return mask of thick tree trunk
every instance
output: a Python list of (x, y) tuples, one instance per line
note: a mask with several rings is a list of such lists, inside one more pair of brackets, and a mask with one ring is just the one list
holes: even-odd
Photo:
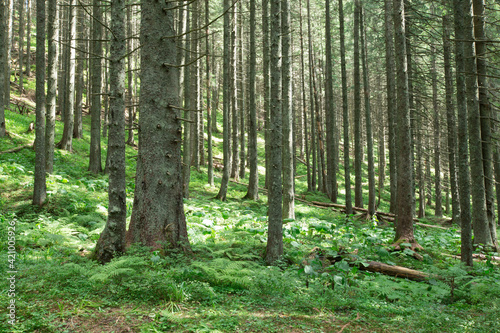
[(102, 11), (99, 0), (93, 0), (93, 6), (92, 35), (93, 43), (92, 52), (94, 56), (91, 59), (91, 64), (92, 70), (91, 74), (92, 86), (91, 94), (92, 94), (90, 111), (91, 115), (91, 137), (90, 150), (89, 171), (95, 174), (102, 172), (101, 151), (101, 102), (102, 80), (102, 69), (101, 65), (102, 61), (101, 57), (103, 53), (101, 40), (103, 36), (101, 23), (103, 18)]
[(36, 116), (35, 162), (34, 183), (33, 205), (42, 206), (46, 198), (46, 184), (45, 161), (45, 69), (46, 71), (45, 54), (45, 5), (45, 1), (37, 1), (37, 21), (36, 28), (37, 32), (36, 45)]
[(455, 29), (456, 81), (457, 91), (456, 96), (457, 100), (458, 122), (458, 180), (461, 216), (460, 218), (461, 230), (461, 261), (467, 265), (472, 267), (472, 240), (470, 198), (470, 184), (469, 159), (468, 139), (467, 124), (467, 106), (466, 93), (465, 70), (465, 56), (464, 43), (465, 35), (463, 23), (464, 19), (463, 4), (464, 0), (454, 0), (454, 20)]
[(350, 216), (353, 212), (352, 207), (350, 173), (349, 139), (350, 141), (349, 132), (349, 123), (347, 79), (346, 67), (345, 50), (344, 18), (343, 9), (343, 1), (339, 0), (339, 18), (340, 28), (339, 32), (340, 36), (340, 44), (341, 66), (342, 88), (343, 111), (344, 153), (344, 162), (345, 194), (346, 214)]
[[(176, 45), (173, 10), (165, 10), (165, 3), (152, 0), (143, 0), (141, 4), (141, 31), (140, 35), (141, 51), (141, 92), (140, 105), (141, 115), (139, 119), (139, 152), (137, 164), (135, 193), (133, 210), (129, 229), (126, 236), (126, 244), (138, 243), (158, 249), (166, 246), (172, 248), (180, 248), (186, 251), (190, 250), (183, 204), (181, 172), (181, 126), (180, 113), (176, 108), (179, 104), (178, 68), (176, 66)], [(163, 35), (164, 39), (154, 38)]]
[(245, 177), (246, 165), (246, 158), (245, 139), (246, 135), (245, 123), (247, 116), (247, 102), (246, 104), (247, 97), (245, 91), (245, 82), (244, 61), (243, 36), (244, 16), (242, 2), (238, 2), (238, 66), (239, 78), (238, 82), (239, 98), (239, 129), (240, 127), (239, 143), (240, 147), (239, 152), (239, 178), (242, 179)]
[(405, 9), (403, 0), (394, 0), (394, 22), (396, 53), (397, 89), (398, 102), (397, 107), (397, 129), (398, 137), (397, 148), (398, 152), (397, 161), (397, 204), (395, 225), (396, 229), (395, 241), (405, 240), (406, 242), (415, 243), (413, 230), (412, 187), (413, 171), (411, 165), (411, 148), (410, 115), (409, 104), (406, 48), (405, 33)]
[(485, 31), (485, 23), (484, 0), (473, 0), (474, 24), (474, 32), (476, 52), (477, 80), (479, 91), (480, 125), (482, 149), (482, 157), (484, 174), (486, 210), (489, 231), (492, 243), (498, 251), (499, 250), (496, 232), (496, 227), (494, 203), (493, 168), (492, 159), (493, 161), (493, 149), (491, 127), (492, 110), (488, 95), (488, 68), (486, 59), (487, 55), (487, 49)]
[(48, 49), (47, 84), (46, 109), (45, 151), (46, 149), (46, 173), (53, 173), (55, 136), (56, 101), (57, 91), (58, 67), (58, 48), (57, 48), (59, 36), (58, 21), (58, 15), (57, 0), (47, 0), (48, 12), (47, 33)]
[[(466, 74), (468, 127), (469, 137), (470, 162), (471, 178), (472, 212), (472, 217), (474, 233), (474, 244), (492, 245), (486, 208), (485, 185), (484, 177), (483, 160), (487, 156), (483, 156), (483, 147), (481, 133), (481, 117), (478, 100), (478, 83), (476, 73), (476, 64), (474, 44), (472, 41), (474, 39), (472, 19), (472, 2), (469, 0), (465, 0), (463, 4), (464, 20), (463, 22), (466, 42), (464, 44), (465, 70)], [(487, 163), (491, 163), (490, 159)]]
[(102, 263), (109, 262), (116, 254), (125, 251), (126, 215), (127, 211), (126, 202), (125, 157), (125, 66), (126, 45), (125, 22), (125, 0), (112, 0), (111, 5), (111, 28), (112, 34), (110, 50), (110, 121), (108, 144), (109, 167), (108, 165), (109, 178), (108, 197), (109, 195), (108, 216), (106, 225), (96, 245), (95, 254), (97, 260)]

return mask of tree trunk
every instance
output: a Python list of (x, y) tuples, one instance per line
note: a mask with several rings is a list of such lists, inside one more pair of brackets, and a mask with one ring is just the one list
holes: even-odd
[(355, 152), (355, 207), (363, 207), (362, 177), (363, 149), (361, 139), (361, 92), (360, 69), (359, 35), (360, 27), (359, 19), (361, 8), (359, 0), (355, 0), (354, 3), (354, 75), (353, 82), (354, 80), (354, 130)]
[(242, 179), (245, 177), (246, 162), (245, 143), (245, 120), (247, 116), (246, 98), (244, 81), (245, 83), (244, 61), (243, 38), (243, 28), (244, 24), (243, 19), (244, 18), (243, 11), (243, 6), (241, 1), (238, 4), (238, 73), (239, 71), (238, 89), (240, 93), (238, 97), (239, 97), (239, 129), (240, 127), (239, 143), (240, 147), (239, 152), (239, 178)]
[(463, 41), (465, 38), (465, 33), (463, 23), (465, 19), (462, 4), (465, 0), (454, 0), (454, 14), (456, 58), (456, 81), (457, 91), (456, 96), (457, 100), (458, 122), (458, 180), (461, 216), (460, 218), (461, 224), (461, 261), (467, 265), (472, 267), (472, 235), (471, 225), (470, 192), (469, 153), (468, 145), (467, 116), (466, 84), (465, 79), (465, 46)]
[(229, 100), (230, 97), (229, 92), (229, 78), (230, 44), (229, 46), (230, 38), (229, 23), (230, 19), (229, 6), (229, 0), (224, 0), (224, 28), (223, 63), (223, 161), (224, 167), (220, 189), (216, 197), (218, 199), (224, 201), (226, 200), (227, 191), (231, 161), (230, 162), (229, 131), (229, 109), (230, 105)]
[(235, 6), (233, 4), (231, 12), (233, 25), (231, 35), (231, 75), (231, 86), (230, 90), (231, 96), (231, 149), (232, 153), (231, 162), (232, 160), (230, 177), (235, 180), (239, 180), (238, 167), (239, 169), (239, 149), (238, 142), (240, 129), (238, 121), (239, 115), (239, 102), (238, 95), (239, 97), (238, 84), (239, 76), (237, 63), (239, 58), (237, 44), (238, 19)]
[(263, 42), (262, 46), (263, 58), (263, 95), (264, 105), (263, 105), (265, 116), (265, 143), (265, 188), (268, 188), (269, 184), (270, 162), (271, 161), (270, 148), (268, 144), (270, 141), (269, 134), (270, 136), (270, 72), (269, 74), (270, 67), (269, 24), (269, 0), (262, 0), (262, 38)]
[(256, 51), (255, 24), (252, 23), (255, 22), (255, 0), (250, 0), (250, 49), (249, 76), (248, 74), (249, 86), (249, 125), (248, 148), (250, 172), (248, 190), (245, 198), (253, 200), (258, 200), (258, 184), (257, 141), (257, 122), (256, 101), (255, 90), (256, 68)]
[[(3, 47), (0, 51), (0, 139), (6, 135), (5, 108), (9, 105), (9, 101), (5, 97), (5, 86), (9, 86), (9, 75), (7, 69), (8, 58), (7, 57), (7, 51)], [(8, 34), (6, 30), (7, 12), (7, 5), (5, 1), (0, 2), (0, 41), (5, 45), (8, 43), (5, 43)]]
[(326, 109), (326, 129), (327, 169), (327, 190), (331, 201), (336, 203), (338, 194), (337, 185), (337, 168), (338, 162), (336, 159), (336, 151), (338, 148), (335, 141), (335, 137), (337, 130), (336, 116), (333, 93), (332, 50), (331, 39), (332, 41), (331, 31), (330, 0), (326, 0), (325, 14), (326, 14), (325, 30), (326, 42), (326, 87), (325, 91)]
[[(176, 50), (173, 10), (164, 10), (166, 6), (173, 6), (173, 4), (167, 4), (153, 0), (142, 0), (141, 5), (141, 31), (140, 35), (141, 51), (141, 90), (139, 128), (139, 155), (137, 165), (134, 203), (130, 225), (126, 235), (126, 244), (138, 243), (158, 249), (166, 247), (179, 248), (190, 252), (183, 204), (181, 170), (181, 126), (180, 113), (176, 108), (179, 104), (179, 90)], [(151, 37), (164, 35), (164, 39)]]
[(364, 95), (365, 109), (365, 122), (366, 130), (367, 152), (368, 176), (369, 195), (368, 198), (368, 206), (369, 216), (374, 216), (376, 208), (375, 205), (375, 181), (374, 158), (373, 138), (372, 129), (371, 109), (370, 100), (370, 92), (368, 67), (367, 44), (363, 8), (360, 8), (359, 19), (360, 23), (361, 41), (361, 50), (363, 74)]
[(109, 178), (108, 196), (109, 198), (107, 223), (96, 245), (95, 254), (97, 260), (102, 263), (109, 262), (116, 254), (125, 251), (126, 215), (127, 211), (126, 200), (125, 156), (125, 71), (126, 45), (125, 22), (125, 0), (112, 0), (111, 5), (111, 27), (112, 35), (110, 49), (110, 123), (108, 142), (109, 168), (108, 166)]
[(194, 62), (188, 66), (191, 66), (189, 71), (191, 76), (190, 81), (191, 86), (189, 88), (191, 104), (189, 109), (196, 110), (195, 112), (191, 111), (189, 117), (193, 122), (190, 124), (186, 124), (186, 126), (191, 126), (191, 145), (190, 149), (191, 153), (191, 166), (193, 166), (199, 171), (200, 160), (198, 146), (199, 142), (199, 138), (200, 108), (200, 100), (199, 96), (200, 84), (199, 77), (200, 79), (199, 53), (200, 53), (198, 28), (199, 24), (199, 1), (192, 2), (191, 25), (190, 41), (191, 45), (191, 58)]
[(47, 33), (48, 49), (47, 84), (46, 109), (45, 150), (46, 148), (46, 173), (53, 173), (54, 156), (55, 134), (56, 108), (57, 85), (58, 73), (58, 60), (59, 56), (58, 51), (58, 41), (59, 37), (57, 0), (47, 0), (48, 12)]
[(441, 176), (441, 168), (440, 155), (441, 151), (440, 142), (440, 109), (438, 103), (437, 73), (436, 64), (436, 50), (434, 46), (431, 46), (431, 62), (432, 70), (431, 68), (432, 84), (432, 95), (434, 115), (433, 116), (434, 142), (434, 152), (435, 194), (435, 217), (442, 217), (443, 213), (442, 208)]
[(46, 199), (46, 184), (45, 161), (45, 69), (45, 1), (37, 1), (37, 20), (36, 29), (37, 33), (36, 44), (36, 117), (35, 161), (34, 184), (33, 205), (42, 206)]
[(300, 39), (301, 61), (301, 79), (302, 101), (302, 109), (305, 143), (305, 157), (307, 173), (307, 191), (310, 192), (313, 190), (312, 183), (310, 161), (310, 157), (309, 146), (310, 142), (308, 132), (308, 121), (306, 103), (305, 75), (304, 53), (304, 44), (302, 18), (302, 2), (300, 2)]
[(31, 19), (32, 21), (31, 14), (32, 10), (31, 9), (32, 5), (32, 1), (31, 0), (27, 0), (27, 31), (26, 35), (27, 45), (26, 52), (27, 50), (26, 63), (26, 76), (29, 78), (31, 75), (31, 23)]
[(389, 158), (390, 180), (390, 213), (396, 213), (397, 186), (397, 166), (396, 143), (396, 87), (394, 69), (395, 69), (394, 50), (394, 36), (393, 13), (392, 4), (391, 0), (385, 0), (385, 44), (386, 42), (385, 53), (386, 64), (387, 96), (388, 124), (388, 138)]
[(84, 57), (85, 55), (84, 50), (85, 46), (84, 33), (84, 12), (80, 5), (76, 8), (77, 14), (77, 33), (76, 35), (78, 40), (77, 44), (78, 49), (77, 53), (76, 66), (76, 76), (75, 80), (76, 84), (75, 108), (74, 109), (75, 121), (73, 131), (73, 138), (78, 139), (82, 138), (83, 134), (82, 113), (83, 92), (84, 84), (83, 79)]
[(271, 98), (270, 113), (270, 141), (268, 144), (270, 148), (271, 157), (269, 175), (269, 184), (268, 205), (269, 207), (268, 236), (265, 259), (268, 264), (272, 264), (283, 255), (283, 241), (282, 224), (283, 220), (282, 207), (282, 120), (281, 85), (280, 87), (281, 76), (279, 63), (280, 59), (280, 53), (279, 55), (281, 30), (280, 23), (280, 0), (270, 0), (271, 6), (270, 14), (271, 18), (270, 51)]
[[(192, 113), (191, 109), (193, 109), (192, 89), (191, 82), (194, 77), (190, 74), (193, 68), (187, 64), (191, 62), (192, 55), (191, 50), (192, 44), (187, 39), (185, 43), (184, 68), (184, 92), (184, 119), (188, 120), (183, 125), (184, 132), (182, 157), (183, 157), (182, 163), (183, 198), (189, 198), (189, 188), (192, 157), (192, 133), (193, 127), (191, 122), (192, 120)], [(190, 11), (191, 5), (188, 5), (186, 13), (186, 31), (191, 30), (191, 20), (193, 16), (191, 9)]]
[(345, 201), (346, 207), (346, 215), (353, 215), (351, 194), (350, 171), (349, 141), (349, 123), (347, 79), (346, 67), (345, 50), (344, 18), (343, 9), (343, 1), (339, 0), (339, 20), (340, 28), (339, 32), (340, 38), (341, 71), (342, 81), (342, 90), (343, 110), (344, 154)]
[(480, 127), (481, 136), (485, 191), (486, 206), (486, 210), (488, 225), (491, 241), (495, 248), (499, 250), (496, 232), (496, 227), (494, 203), (493, 168), (492, 159), (493, 161), (493, 154), (491, 124), (492, 113), (491, 106), (488, 95), (488, 78), (487, 63), (486, 59), (487, 55), (487, 49), (485, 31), (485, 23), (484, 0), (473, 0), (474, 24), (474, 32), (476, 52), (477, 82), (479, 89)]
[(58, 145), (60, 148), (68, 151), (72, 151), (72, 142), (74, 121), (75, 83), (75, 55), (76, 19), (76, 11), (75, 0), (70, 0), (68, 22), (68, 34), (67, 43), (69, 44), (67, 48), (67, 57), (65, 60), (67, 63), (67, 71), (65, 75), (67, 79), (67, 85), (64, 90), (64, 101), (62, 113), (64, 114), (64, 123), (63, 136), (61, 141)]
[(14, 0), (6, 0), (6, 9), (5, 7), (6, 13), (6, 39), (5, 43), (6, 55), (5, 69), (6, 77), (6, 83), (4, 87), (4, 92), (5, 96), (4, 102), (9, 109), (10, 105), (10, 88), (11, 66), (11, 56), (12, 44), (13, 26), (14, 4)]
[(101, 40), (103, 35), (101, 23), (103, 19), (102, 11), (98, 0), (93, 0), (93, 6), (92, 35), (93, 43), (92, 52), (94, 55), (91, 59), (92, 72), (91, 73), (92, 87), (91, 94), (92, 94), (90, 111), (91, 115), (91, 137), (90, 150), (89, 171), (95, 174), (102, 172), (101, 151), (101, 108), (102, 74), (102, 60), (101, 58), (103, 53)]
[[(464, 45), (464, 50), (467, 94), (467, 105), (469, 140), (471, 179), (472, 211), (472, 216), (474, 235), (474, 244), (492, 245), (492, 243), (486, 209), (486, 204), (483, 159), (487, 156), (483, 156), (482, 149), (483, 147), (481, 133), (481, 118), (478, 100), (478, 83), (476, 73), (476, 65), (474, 43), (473, 44), (472, 3), (470, 0), (466, 0), (463, 4), (464, 18), (463, 22), (465, 35), (464, 36), (467, 41)], [(490, 164), (491, 158), (488, 162)]]
[[(134, 44), (132, 38), (133, 34), (132, 15), (132, 6), (127, 6), (126, 11), (127, 18), (126, 19), (128, 23), (127, 28), (127, 88), (126, 92), (128, 117), (128, 133), (127, 144), (135, 147), (134, 128), (135, 108), (133, 100), (133, 61), (132, 52)], [(182, 13), (185, 11), (181, 8), (178, 12)]]
[(316, 137), (317, 133), (316, 132), (315, 109), (314, 88), (313, 84), (314, 76), (314, 65), (312, 43), (311, 23), (311, 19), (310, 0), (308, 0), (307, 3), (308, 46), (309, 56), (308, 54), (309, 62), (309, 101), (311, 116), (311, 138), (310, 136), (311, 144), (312, 166), (311, 184), (312, 190), (315, 191), (317, 190), (317, 160)]
[[(209, 27), (210, 15), (209, 0), (205, 0), (205, 16), (206, 36), (205, 40), (206, 62), (206, 95), (207, 121), (207, 148), (208, 168), (207, 172), (208, 176), (208, 184), (212, 186), (214, 184), (213, 163), (212, 135), (212, 112), (215, 112), (211, 107), (211, 98), (210, 100), (211, 89), (212, 71), (215, 69), (210, 67), (210, 53), (209, 40), (210, 32)], [(213, 54), (212, 57), (216, 57)]]
[(460, 219), (460, 206), (457, 175), (457, 161), (456, 157), (457, 151), (457, 143), (456, 114), (453, 102), (453, 81), (451, 63), (451, 59), (450, 26), (450, 16), (446, 15), (443, 18), (443, 32), (444, 30), (443, 41), (444, 67), (445, 80), (447, 125), (448, 162), (449, 164), (450, 183), (452, 202), (452, 219), (455, 223), (459, 223)]
[(24, 58), (24, 35), (25, 29), (24, 16), (24, 12), (26, 1), (22, 0), (19, 3), (18, 13), (19, 15), (19, 28), (18, 43), (18, 47), (19, 55), (18, 53), (19, 61), (19, 84), (18, 88), (21, 96), (24, 94), (24, 74), (23, 70)]
[(291, 76), (292, 64), (290, 14), (290, 4), (289, 0), (281, 0), (281, 34), (282, 56), (282, 91), (282, 111), (283, 145), (282, 151), (283, 181), (283, 218), (295, 219), (294, 184), (294, 175), (293, 132), (292, 87)]
[(412, 188), (413, 171), (411, 165), (411, 144), (409, 103), (407, 65), (405, 31), (405, 9), (403, 0), (394, 0), (394, 22), (396, 53), (397, 89), (397, 95), (398, 99), (397, 108), (397, 129), (398, 137), (397, 148), (398, 152), (397, 161), (397, 204), (395, 225), (396, 229), (395, 241), (405, 240), (406, 242), (415, 243), (413, 231)]

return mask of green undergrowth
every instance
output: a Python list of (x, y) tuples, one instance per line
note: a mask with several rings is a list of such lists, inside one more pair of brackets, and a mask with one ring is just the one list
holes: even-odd
[[(394, 238), (393, 226), (380, 224), (376, 219), (366, 221), (343, 216), (329, 209), (317, 208), (296, 202), (296, 218), (283, 221), (284, 255), (275, 266), (267, 266), (264, 261), (267, 237), (267, 197), (261, 191), (259, 201), (243, 200), (246, 187), (230, 182), (227, 202), (214, 200), (221, 174), (216, 173), (215, 186), (207, 185), (206, 168), (192, 169), (189, 198), (184, 201), (192, 254), (168, 250), (152, 251), (147, 248), (134, 246), (105, 266), (88, 259), (104, 226), (107, 216), (107, 176), (88, 174), (89, 118), (84, 117), (84, 139), (74, 141), (74, 153), (56, 150), (55, 171), (47, 180), (48, 200), (44, 207), (36, 208), (31, 205), (34, 153), (30, 148), (14, 153), (0, 155), (0, 224), (2, 264), (0, 270), (4, 277), (9, 270), (7, 252), (8, 226), (15, 225), (16, 313), (18, 323), (13, 327), (4, 320), (0, 321), (0, 332), (339, 332), (460, 332), (500, 332), (498, 320), (500, 313), (500, 271), (491, 259), (476, 263), (473, 269), (466, 268), (450, 255), (460, 254), (460, 233), (454, 225), (445, 230), (414, 225), (416, 238), (423, 247), (422, 260), (416, 260), (408, 244), (402, 244), (404, 251), (392, 252), (390, 246)], [(7, 111), (8, 130), (19, 135), (0, 140), (1, 151), (32, 142), (34, 134), (25, 132), (34, 117)], [(360, 270), (370, 260), (419, 270), (431, 276), (427, 281), (417, 282)], [(127, 205), (129, 218), (132, 208), (136, 149), (127, 146)], [(328, 201), (320, 192), (307, 192), (305, 177), (297, 178), (297, 192), (303, 194), (307, 200)], [(2, 278), (0, 285), (2, 307), (9, 301), (7, 280)], [(323, 257), (335, 257), (349, 253), (352, 261), (340, 260), (330, 265)], [(57, 134), (61, 134), (62, 127), (58, 123)], [(263, 186), (264, 178), (261, 174), (259, 185)]]

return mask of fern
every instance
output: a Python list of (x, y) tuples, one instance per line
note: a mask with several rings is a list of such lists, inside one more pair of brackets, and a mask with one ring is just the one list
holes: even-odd
[(250, 289), (253, 284), (251, 276), (255, 275), (255, 271), (260, 267), (258, 265), (252, 262), (242, 261), (233, 261), (223, 258), (217, 258), (210, 262), (193, 262), (191, 266), (201, 271), (205, 281), (213, 285), (217, 285), (239, 289)]
[(101, 271), (91, 276), (89, 280), (104, 283), (111, 281), (120, 281), (125, 278), (133, 276), (148, 265), (143, 258), (133, 257), (122, 257), (104, 266), (102, 266)]

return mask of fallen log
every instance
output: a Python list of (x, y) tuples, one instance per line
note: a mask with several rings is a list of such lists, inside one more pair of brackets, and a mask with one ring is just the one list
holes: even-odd
[(391, 276), (402, 278), (406, 278), (410, 280), (417, 281), (426, 281), (430, 276), (426, 273), (419, 271), (400, 266), (392, 266), (384, 263), (373, 261), (368, 261), (363, 264), (359, 265), (359, 269), (372, 272), (376, 272)]
[(0, 154), (0, 155), (3, 154), (10, 153), (14, 153), (26, 148), (29, 148), (33, 147), (33, 143), (29, 143), (31, 144), (28, 144), (14, 148), (5, 151), (1, 151)]

